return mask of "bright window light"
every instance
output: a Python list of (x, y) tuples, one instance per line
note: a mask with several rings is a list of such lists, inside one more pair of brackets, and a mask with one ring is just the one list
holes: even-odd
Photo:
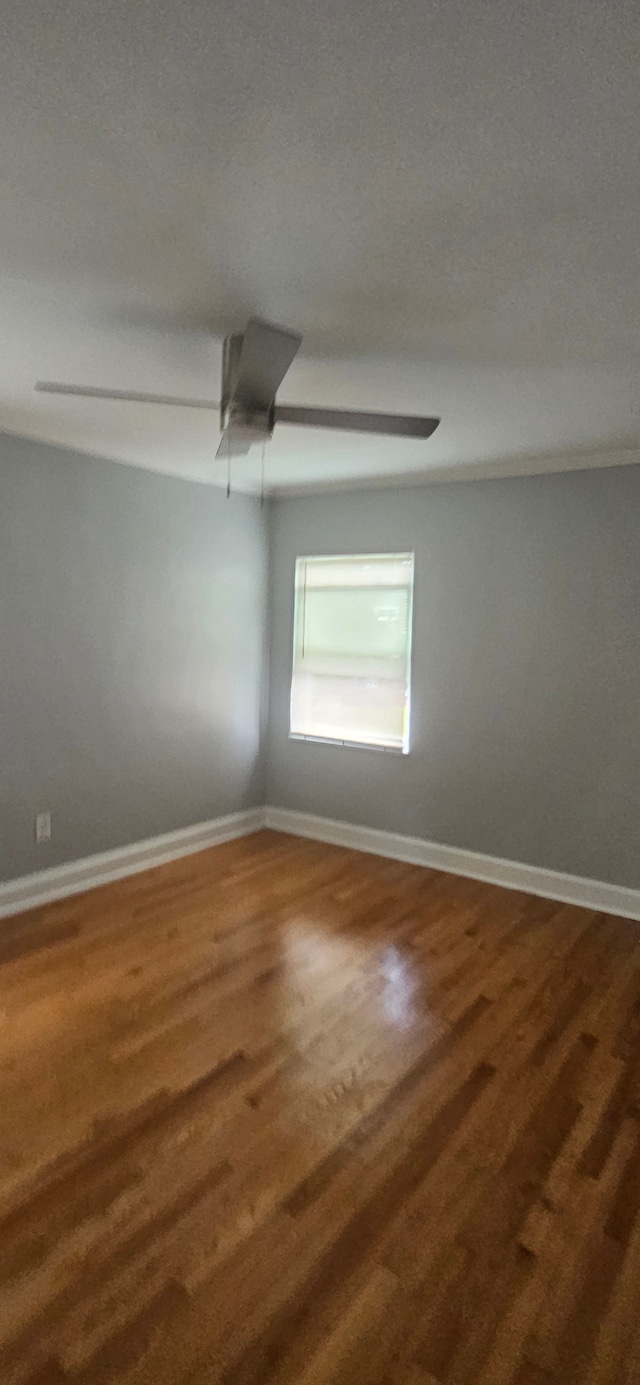
[(299, 557), (296, 562), (293, 661), (290, 732), (293, 737), (336, 742), (347, 745), (370, 746), (407, 753), (409, 748), (410, 670), (414, 557), (407, 553), (327, 557)]

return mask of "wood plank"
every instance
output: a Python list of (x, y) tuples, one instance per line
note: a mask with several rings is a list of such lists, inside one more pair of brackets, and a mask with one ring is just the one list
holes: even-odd
[(4, 1385), (377, 1385), (628, 1385), (640, 1372), (638, 1273), (640, 1264), (640, 934), (635, 924), (419, 867), (264, 831), (0, 924), (0, 1376)]

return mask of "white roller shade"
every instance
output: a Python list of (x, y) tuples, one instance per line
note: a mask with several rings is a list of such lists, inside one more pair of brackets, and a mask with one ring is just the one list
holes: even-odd
[(381, 554), (368, 556), (300, 557), (296, 563), (293, 670), (291, 694), (291, 735), (371, 746), (407, 752), (409, 732), (410, 668), (413, 579), (413, 554)]

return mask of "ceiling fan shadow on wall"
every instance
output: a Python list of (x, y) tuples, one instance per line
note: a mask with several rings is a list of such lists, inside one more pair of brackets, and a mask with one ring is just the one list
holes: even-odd
[(299, 349), (302, 339), (298, 334), (257, 318), (250, 318), (244, 333), (225, 337), (223, 351), (221, 399), (219, 403), (206, 400), (38, 380), (34, 389), (47, 393), (220, 411), (221, 440), (217, 456), (226, 460), (247, 455), (252, 445), (270, 440), (276, 426), (284, 424), (349, 432), (368, 433), (410, 439), (428, 439), (440, 423), (440, 418), (365, 412), (276, 403), (276, 394)]

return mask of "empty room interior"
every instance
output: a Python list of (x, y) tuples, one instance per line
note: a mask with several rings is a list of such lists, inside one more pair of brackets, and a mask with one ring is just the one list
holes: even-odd
[(0, 1385), (640, 1385), (640, 11), (632, 0), (449, 0), (163, 0), (7, 1), (0, 54), (0, 1250)]

